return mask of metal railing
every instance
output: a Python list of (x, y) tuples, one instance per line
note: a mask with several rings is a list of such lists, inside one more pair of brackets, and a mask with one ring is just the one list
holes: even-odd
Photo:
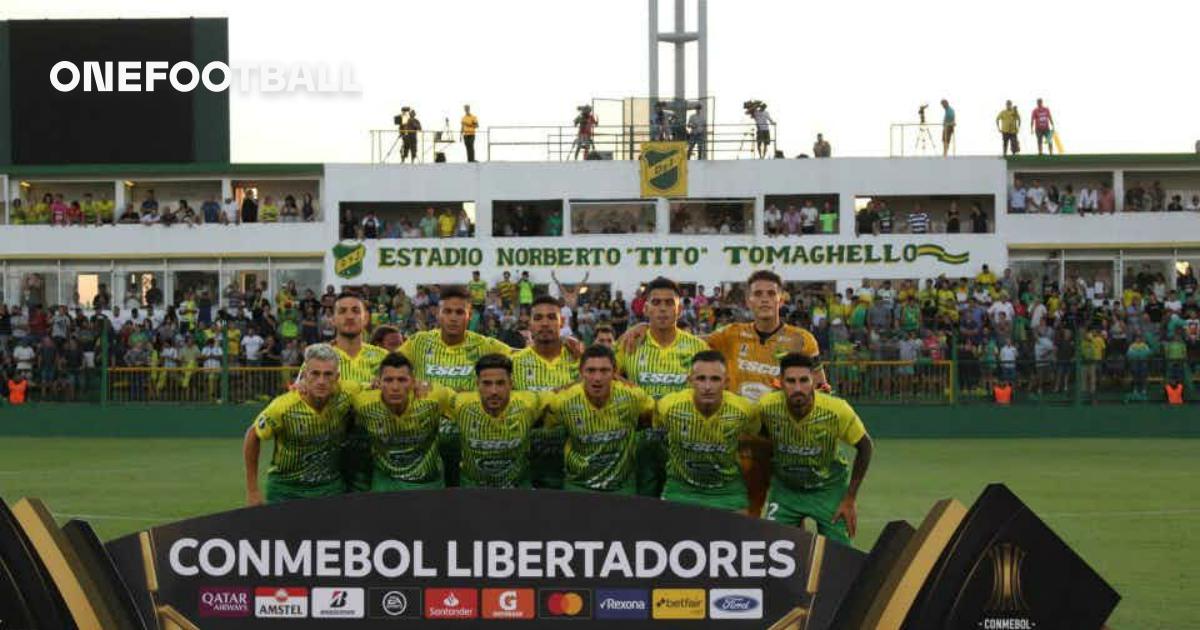
[(107, 383), (107, 401), (122, 403), (136, 402), (201, 403), (265, 403), (288, 390), (289, 384), (293, 382), (300, 370), (296, 367), (227, 367), (221, 368), (130, 368), (126, 367), (110, 368)]
[[(589, 136), (581, 136), (576, 126), (498, 126), (477, 132), (475, 142), (476, 159), (492, 161), (564, 161), (584, 159), (623, 160), (636, 160), (640, 158), (641, 143), (658, 138), (686, 142), (693, 145), (689, 152), (693, 159), (753, 159), (758, 157), (755, 124), (707, 124), (705, 133), (692, 142), (688, 135), (677, 130), (659, 130), (653, 125), (597, 125)], [(466, 161), (460, 133), (443, 131), (422, 131), (412, 134), (416, 156), (414, 163), (434, 162), (438, 153), (442, 153), (448, 161)], [(372, 164), (399, 163), (403, 147), (402, 132), (396, 129), (370, 130)], [(770, 158), (776, 154), (777, 127), (772, 124), (770, 141), (765, 157)]]

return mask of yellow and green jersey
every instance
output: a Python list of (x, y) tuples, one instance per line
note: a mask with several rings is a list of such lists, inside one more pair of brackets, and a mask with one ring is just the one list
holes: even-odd
[(510, 402), (499, 417), (493, 417), (484, 410), (478, 392), (469, 392), (456, 396), (450, 418), (460, 434), (462, 486), (493, 487), (501, 488), (528, 487), (530, 483), (529, 457), (530, 431), (541, 418), (552, 395), (532, 392), (512, 392)]
[(565, 347), (560, 350), (560, 354), (552, 361), (547, 361), (531, 347), (527, 347), (512, 354), (514, 391), (551, 391), (573, 383), (579, 380), (579, 363)]
[(445, 345), (440, 330), (417, 332), (405, 342), (399, 351), (413, 363), (416, 379), (445, 386), (457, 392), (470, 392), (476, 389), (475, 364), (481, 356), (495, 353), (508, 355), (512, 349), (498, 340), (468, 331), (463, 342), (453, 346)]
[(487, 290), (487, 283), (481, 280), (479, 281), (472, 281), (467, 284), (468, 292), (470, 296), (472, 305), (477, 306), (483, 306), (486, 300)]
[(626, 353), (620, 347), (617, 352), (617, 365), (620, 371), (634, 384), (640, 387), (657, 400), (668, 394), (686, 389), (692, 358), (696, 353), (709, 349), (709, 345), (703, 340), (680, 329), (671, 345), (662, 346), (647, 332), (642, 338), (633, 353)]
[(363, 343), (357, 355), (352, 357), (336, 345), (332, 345), (339, 359), (339, 380), (344, 382), (348, 381), (365, 385), (371, 383), (376, 378), (380, 364), (389, 352), (385, 349), (371, 344)]
[(435, 385), (425, 397), (417, 398), (410, 394), (405, 412), (398, 416), (383, 403), (380, 390), (363, 391), (352, 398), (356, 425), (364, 428), (370, 439), (372, 459), (377, 473), (383, 473), (392, 479), (414, 484), (429, 483), (441, 480), (443, 473), (442, 464), (437, 448), (439, 422), (444, 414), (449, 412), (455, 394), (447, 388)]
[(360, 391), (356, 385), (342, 383), (320, 411), (315, 410), (294, 390), (276, 398), (259, 414), (254, 424), (255, 432), (261, 440), (273, 439), (275, 443), (268, 475), (276, 480), (306, 485), (317, 485), (341, 480), (342, 474), (338, 466), (342, 443), (346, 433), (354, 395)]
[(738, 444), (744, 435), (756, 436), (761, 427), (755, 404), (727, 390), (720, 406), (712, 416), (701, 414), (692, 398), (693, 393), (689, 388), (661, 398), (654, 416), (654, 427), (666, 433), (667, 455), (667, 478), (703, 490), (713, 490), (742, 481), (742, 469), (738, 462)]
[(779, 390), (766, 395), (758, 403), (763, 429), (773, 442), (772, 484), (778, 482), (789, 488), (800, 490), (818, 489), (845, 482), (848, 462), (839, 447), (840, 441), (855, 446), (867, 433), (860, 418), (845, 400), (819, 392), (815, 393), (813, 408), (804, 418), (797, 418), (789, 411), (785, 394)]
[(626, 484), (635, 471), (637, 429), (640, 416), (654, 412), (655, 401), (641, 389), (614, 381), (610, 398), (603, 408), (596, 408), (586, 395), (582, 384), (577, 384), (555, 395), (550, 402), (546, 420), (547, 427), (565, 429), (567, 437), (564, 454), (565, 479), (569, 483), (599, 491), (617, 490)]
[(686, 389), (663, 397), (658, 402), (653, 427), (664, 431), (667, 448), (666, 479), (702, 490), (715, 490), (743, 481), (738, 455), (740, 438), (744, 435), (757, 435), (760, 431), (759, 413), (752, 402), (727, 391), (723, 393), (723, 401), (711, 416), (705, 416), (695, 407), (692, 389)]

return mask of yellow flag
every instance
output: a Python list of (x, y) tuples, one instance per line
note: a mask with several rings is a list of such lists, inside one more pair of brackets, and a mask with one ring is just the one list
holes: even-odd
[(687, 142), (645, 142), (641, 147), (640, 169), (641, 195), (645, 197), (687, 197)]
[(1060, 136), (1057, 131), (1054, 131), (1052, 137), (1056, 153), (1060, 155), (1064, 153), (1063, 145)]

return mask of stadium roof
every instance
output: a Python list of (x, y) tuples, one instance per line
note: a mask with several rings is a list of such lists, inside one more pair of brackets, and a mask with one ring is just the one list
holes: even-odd
[(1041, 167), (1086, 166), (1106, 167), (1133, 166), (1200, 166), (1200, 153), (1152, 153), (1138, 154), (1089, 154), (1044, 156), (1038, 155), (1025, 155), (1011, 156), (1006, 159), (1010, 167)]
[(0, 174), (6, 174), (12, 177), (53, 177), (91, 175), (111, 175), (124, 178), (151, 175), (249, 175), (253, 176), (274, 175), (323, 175), (324, 165), (319, 163), (236, 163), (200, 162), (196, 163), (168, 163), (21, 165), (0, 166)]

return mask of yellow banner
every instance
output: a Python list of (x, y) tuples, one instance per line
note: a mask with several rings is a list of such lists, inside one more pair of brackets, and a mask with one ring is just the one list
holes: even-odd
[(642, 144), (640, 164), (641, 197), (687, 197), (687, 142), (647, 142)]

